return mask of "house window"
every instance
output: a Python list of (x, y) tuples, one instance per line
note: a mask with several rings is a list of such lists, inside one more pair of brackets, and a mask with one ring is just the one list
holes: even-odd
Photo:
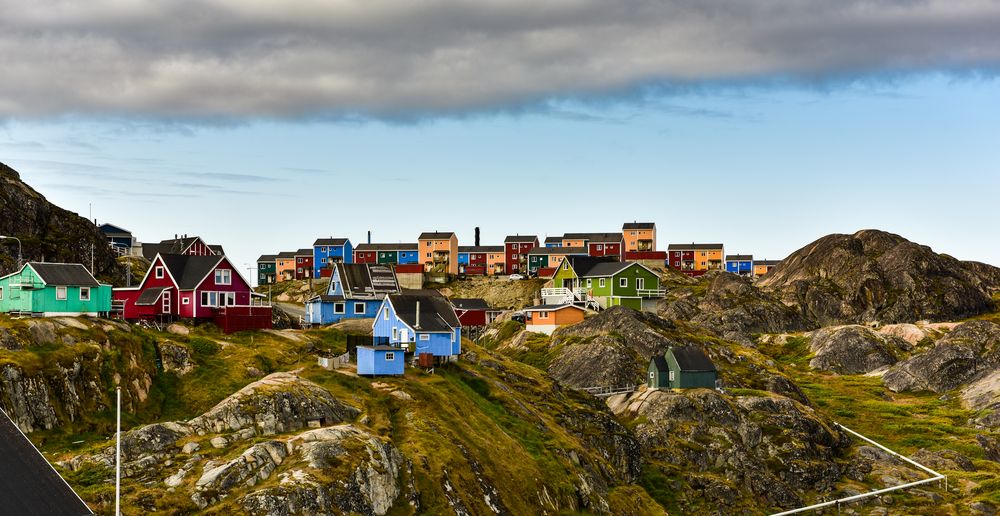
[(453, 331), (450, 335), (451, 339), (451, 342), (454, 343), (456, 339), (456, 336), (454, 332)]
[(546, 311), (543, 311), (539, 312), (539, 318), (548, 318), (548, 312)]
[(675, 380), (675, 374), (673, 370), (671, 370), (669, 371), (669, 375), (668, 377), (670, 382), (674, 382)]
[(429, 258), (431, 258), (432, 255), (429, 251), (427, 254), (426, 252), (426, 257)]
[(66, 300), (67, 298), (67, 287), (57, 287), (56, 290), (56, 299), (59, 300)]
[(383, 316), (384, 320), (389, 320), (389, 311), (388, 307), (385, 307), (383, 310)]
[(3, 298), (3, 287), (0, 287), (0, 300), (4, 299)]
[(392, 328), (392, 339), (393, 341), (397, 341), (399, 337), (398, 328), (394, 328), (396, 327)]
[(628, 279), (626, 278), (620, 278), (619, 283), (620, 287), (627, 287), (628, 285)]
[(218, 285), (230, 285), (232, 279), (231, 272), (233, 271), (226, 269), (215, 270), (215, 283)]
[(385, 355), (385, 361), (394, 361), (395, 357), (395, 353), (393, 352), (386, 352)]
[(189, 305), (190, 303), (190, 298), (186, 297), (182, 298), (182, 304), (185, 305)]
[(592, 280), (587, 278), (586, 285), (588, 288), (592, 287)]
[(649, 374), (650, 381), (651, 380), (653, 380), (655, 375), (654, 372), (650, 371)]
[(596, 244), (596, 250), (598, 251), (602, 251), (603, 249), (603, 245), (598, 244), (597, 246)]
[(163, 279), (164, 277), (164, 268), (161, 266), (159, 266), (155, 268), (155, 278), (158, 279)]
[(606, 279), (604, 278), (600, 278), (599, 281), (599, 287), (601, 288), (605, 288), (606, 286)]
[(345, 312), (345, 303), (341, 302), (337, 302), (339, 303), (334, 303), (333, 309), (335, 314), (344, 314)]
[(422, 341), (429, 341), (430, 339), (430, 335), (428, 334), (420, 334), (419, 339)]
[(236, 296), (235, 292), (219, 292), (221, 306), (236, 306)]
[(200, 302), (202, 307), (214, 307), (218, 306), (218, 293), (205, 291), (206, 292), (201, 292), (201, 297)]
[(365, 312), (365, 303), (361, 302), (357, 302), (355, 303), (354, 304), (354, 314), (364, 314)]
[(79, 297), (80, 301), (89, 301), (90, 299), (90, 288), (88, 287), (80, 287), (79, 293)]

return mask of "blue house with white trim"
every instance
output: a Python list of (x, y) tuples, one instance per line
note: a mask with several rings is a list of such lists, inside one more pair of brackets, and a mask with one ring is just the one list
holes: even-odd
[(743, 276), (752, 276), (753, 272), (753, 255), (726, 255), (725, 257), (726, 271), (735, 274)]
[(461, 353), (461, 324), (451, 303), (440, 294), (417, 291), (413, 293), (390, 294), (385, 297), (373, 326), (373, 335), (376, 340), (384, 341), (388, 339), (389, 346), (415, 354), (430, 353), (438, 363), (455, 360)]
[(316, 240), (313, 245), (313, 262), (314, 272), (313, 277), (317, 278), (324, 277), (329, 277), (333, 269), (332, 264), (337, 263), (353, 263), (353, 246), (348, 238), (334, 238), (321, 238)]
[(357, 374), (361, 376), (377, 376), (394, 375), (399, 376), (404, 374), (405, 358), (405, 352), (397, 348), (389, 346), (359, 346), (357, 349)]
[(375, 318), (386, 295), (398, 293), (400, 289), (394, 268), (390, 265), (378, 264), (360, 264), (335, 262), (329, 287), (325, 294), (311, 298), (305, 304), (305, 323), (324, 325), (337, 323), (344, 319)]

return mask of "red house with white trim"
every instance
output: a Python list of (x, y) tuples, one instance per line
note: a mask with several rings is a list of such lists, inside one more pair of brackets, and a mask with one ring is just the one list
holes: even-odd
[(539, 242), (536, 235), (512, 235), (506, 237), (504, 242), (505, 252), (505, 268), (508, 273), (516, 273), (527, 274), (528, 254), (533, 248), (539, 246)]
[(195, 319), (212, 319), (228, 330), (271, 328), (271, 306), (253, 306), (253, 294), (249, 283), (224, 255), (199, 256), (174, 254), (157, 254), (139, 287), (113, 289), (113, 308), (121, 313), (124, 319), (133, 320), (146, 319), (169, 320), (180, 318)]

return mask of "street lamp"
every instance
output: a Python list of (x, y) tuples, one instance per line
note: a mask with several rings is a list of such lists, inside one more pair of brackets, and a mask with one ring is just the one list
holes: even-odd
[(17, 268), (20, 269), (22, 262), (22, 256), (21, 241), (17, 237), (7, 236), (0, 235), (0, 240), (8, 239), (12, 239), (17, 241), (18, 247), (17, 264)]

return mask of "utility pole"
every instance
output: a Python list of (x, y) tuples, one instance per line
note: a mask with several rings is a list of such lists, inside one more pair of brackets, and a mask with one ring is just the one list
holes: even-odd
[(95, 245), (94, 243), (91, 243), (91, 250), (90, 267), (90, 271), (93, 276), (95, 274), (94, 267)]
[(120, 490), (121, 474), (121, 389), (119, 385), (116, 390), (116, 459), (115, 488), (115, 516), (121, 516), (120, 503), (120, 498), (121, 494)]

